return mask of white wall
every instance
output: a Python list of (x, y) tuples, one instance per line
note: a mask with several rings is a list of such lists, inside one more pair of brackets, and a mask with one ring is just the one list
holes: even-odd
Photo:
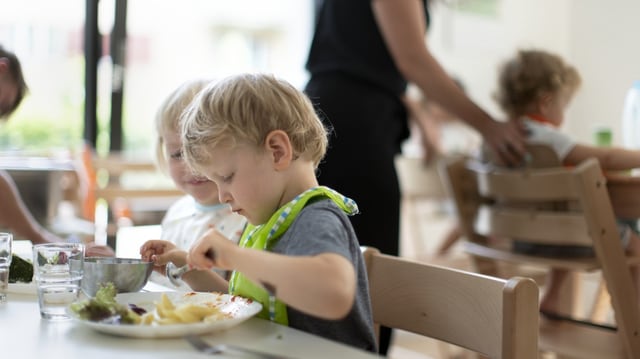
[(621, 120), (624, 97), (634, 80), (640, 80), (640, 22), (640, 0), (614, 0), (610, 1), (590, 0), (573, 0), (572, 19), (570, 30), (572, 36), (571, 47), (571, 60), (577, 67), (583, 76), (584, 84), (572, 107), (570, 124), (566, 127), (581, 138), (590, 139), (590, 127), (584, 125), (583, 119), (588, 119), (590, 124), (601, 123), (610, 125), (614, 131), (614, 143), (622, 145)]
[(640, 41), (630, 36), (634, 32), (639, 35), (640, 1), (631, 0), (497, 0), (497, 12), (495, 16), (482, 16), (456, 11), (455, 5), (449, 6), (437, 3), (432, 10), (432, 25), (427, 41), (435, 55), (449, 71), (463, 79), (470, 96), (494, 116), (503, 117), (491, 97), (495, 87), (498, 65), (518, 49), (536, 47), (557, 53), (578, 68), (584, 80), (583, 85), (572, 103), (568, 113), (565, 129), (581, 141), (591, 143), (593, 127), (599, 124), (609, 125), (614, 133), (614, 143), (621, 144), (620, 122), (624, 96), (634, 80), (640, 80)]

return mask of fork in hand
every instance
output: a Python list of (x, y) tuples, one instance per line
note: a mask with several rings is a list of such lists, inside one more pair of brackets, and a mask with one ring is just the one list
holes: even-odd
[[(178, 267), (172, 262), (168, 262), (165, 270), (166, 276), (174, 286), (181, 286), (181, 278), (183, 274), (193, 269), (188, 263), (180, 267)], [(215, 260), (215, 252), (210, 249), (205, 254), (205, 256), (212, 260)]]

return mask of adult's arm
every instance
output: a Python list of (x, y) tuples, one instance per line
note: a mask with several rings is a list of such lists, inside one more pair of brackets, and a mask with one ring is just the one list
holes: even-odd
[(237, 270), (256, 283), (260, 283), (274, 291), (279, 299), (300, 311), (323, 318), (336, 320), (345, 317), (352, 307), (356, 293), (356, 276), (354, 265), (344, 257), (335, 253), (322, 253), (310, 256), (293, 256), (241, 247), (230, 241), (216, 230), (211, 229), (191, 246), (187, 259), (189, 264), (199, 269), (208, 269), (212, 267)]
[(448, 111), (466, 122), (477, 130), (505, 164), (518, 164), (525, 152), (525, 143), (523, 130), (518, 121), (498, 122), (472, 101), (467, 96), (455, 83), (429, 51), (425, 38), (426, 24), (422, 0), (372, 0), (372, 8), (377, 24), (396, 65), (405, 78), (419, 87), (425, 96), (435, 101)]

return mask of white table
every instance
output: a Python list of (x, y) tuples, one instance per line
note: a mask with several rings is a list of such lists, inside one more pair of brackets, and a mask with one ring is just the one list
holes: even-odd
[[(0, 347), (2, 351), (1, 357), (52, 359), (62, 358), (97, 359), (107, 358), (112, 359), (143, 358), (162, 359), (204, 358), (211, 355), (198, 352), (183, 339), (143, 339), (119, 337), (100, 333), (73, 321), (52, 322), (41, 319), (36, 295), (9, 293), (8, 302), (0, 306)], [(257, 318), (253, 318), (225, 331), (202, 336), (208, 342), (214, 344), (224, 343), (241, 345), (250, 348), (293, 358), (376, 358), (376, 355), (304, 332)], [(215, 356), (221, 358), (240, 358), (241, 356), (231, 354)]]
[[(36, 294), (9, 292), (8, 302), (0, 305), (0, 358), (11, 357), (30, 359), (34, 358), (43, 359), (72, 358), (87, 359), (125, 359), (129, 358), (144, 359), (163, 359), (203, 358), (212, 356), (197, 351), (183, 339), (144, 339), (120, 337), (103, 334), (74, 321), (53, 322), (41, 319)], [(301, 331), (257, 318), (253, 318), (225, 331), (202, 336), (207, 341), (212, 344), (234, 344), (292, 358), (378, 358), (373, 354)], [(14, 241), (14, 252), (28, 257), (31, 250), (31, 243), (27, 241)], [(166, 288), (150, 282), (143, 290), (160, 291)], [(214, 356), (218, 358), (241, 358), (242, 356), (230, 354)]]

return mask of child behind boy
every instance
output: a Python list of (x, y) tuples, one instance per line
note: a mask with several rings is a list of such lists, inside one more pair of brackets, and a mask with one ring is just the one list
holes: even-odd
[(201, 92), (182, 117), (182, 136), (184, 157), (189, 166), (217, 184), (221, 201), (230, 204), (234, 212), (244, 215), (250, 224), (237, 246), (218, 231), (210, 230), (191, 247), (187, 262), (199, 268), (217, 267), (234, 270), (229, 285), (229, 293), (254, 299), (264, 305), (260, 317), (370, 351), (376, 350), (365, 266), (358, 241), (347, 215), (357, 213), (357, 206), (353, 201), (326, 187), (319, 186), (314, 172), (326, 151), (327, 133), (307, 97), (291, 85), (272, 76), (259, 74), (246, 74), (233, 77), (209, 86)]
[[(589, 158), (597, 158), (603, 171), (619, 171), (640, 167), (640, 152), (614, 147), (596, 147), (579, 143), (569, 136), (559, 130), (564, 121), (564, 113), (581, 82), (580, 76), (575, 68), (566, 63), (558, 56), (544, 51), (534, 50), (524, 50), (518, 52), (516, 56), (505, 63), (500, 71), (496, 98), (498, 103), (511, 119), (522, 118), (527, 129), (529, 142), (548, 144), (565, 166), (574, 166)], [(562, 317), (557, 311), (559, 303), (559, 294), (561, 286), (569, 272), (565, 270), (554, 269), (549, 273), (547, 289), (540, 303), (541, 312), (552, 317)], [(636, 219), (619, 219), (620, 236), (627, 252), (636, 256), (640, 255), (640, 238), (635, 227)], [(553, 249), (556, 254), (568, 256), (584, 255), (582, 248), (573, 248), (573, 250), (561, 252), (557, 249)], [(638, 266), (632, 266), (632, 273), (636, 286), (636, 290), (640, 289), (640, 274)], [(550, 248), (537, 247), (530, 250), (550, 250)]]
[[(153, 240), (145, 242), (140, 250), (143, 259), (155, 261), (155, 271), (161, 274), (165, 273), (167, 263), (171, 262), (178, 266), (186, 264), (186, 251), (194, 241), (210, 228), (216, 228), (233, 242), (237, 243), (246, 224), (245, 218), (231, 211), (231, 206), (219, 202), (216, 184), (204, 177), (196, 176), (185, 166), (182, 155), (182, 144), (179, 131), (179, 119), (182, 112), (201, 89), (210, 82), (202, 80), (184, 82), (167, 97), (158, 110), (156, 117), (157, 140), (156, 145), (156, 159), (158, 167), (164, 172), (169, 174), (177, 187), (187, 193), (169, 208), (162, 222), (161, 240)], [(191, 288), (181, 288), (186, 290), (215, 291), (226, 292), (228, 272), (217, 269), (217, 275), (210, 271), (193, 271), (185, 273), (182, 278)], [(171, 284), (164, 276), (154, 275), (151, 280), (171, 287)]]

